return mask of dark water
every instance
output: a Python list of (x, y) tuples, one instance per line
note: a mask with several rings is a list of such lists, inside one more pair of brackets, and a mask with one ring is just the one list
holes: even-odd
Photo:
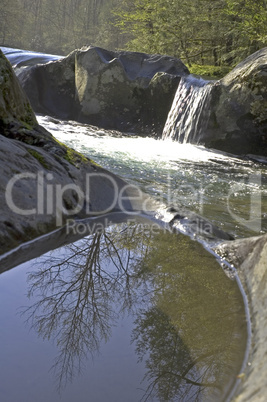
[[(188, 237), (149, 227), (123, 224), (114, 226), (27, 262), (0, 275), (1, 358), (0, 373), (0, 402), (71, 402), (75, 400), (80, 402), (195, 401), (226, 401), (234, 388), (246, 357), (248, 330), (245, 304), (236, 280), (227, 277), (214, 257), (199, 244)], [(266, 169), (263, 165), (249, 161), (245, 163), (234, 157), (186, 144), (127, 136), (72, 122), (63, 122), (39, 115), (40, 122), (60, 140), (82, 152), (151, 195), (165, 207), (172, 204), (189, 208), (206, 216), (223, 229), (236, 235), (259, 234), (267, 228), (265, 220)], [(13, 65), (19, 67), (52, 60), (54, 56), (18, 51), (7, 51), (7, 55)]]
[(44, 255), (2, 274), (0, 278), (1, 359), (0, 372), (1, 383), (0, 390), (1, 402), (60, 401), (69, 402), (102, 401), (224, 401), (235, 385), (242, 367), (247, 344), (247, 329), (246, 314), (241, 293), (235, 280), (231, 280), (226, 276), (213, 256), (198, 243), (185, 236), (172, 234), (156, 227), (120, 224)]

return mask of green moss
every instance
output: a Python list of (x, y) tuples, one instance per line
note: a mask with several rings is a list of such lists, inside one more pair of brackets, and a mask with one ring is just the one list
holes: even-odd
[(33, 129), (33, 128), (37, 123), (37, 121), (34, 115), (33, 111), (29, 102), (28, 101), (25, 105), (25, 115), (23, 119), (23, 123), (25, 127), (29, 129)]
[(232, 70), (232, 67), (228, 66), (223, 66), (203, 65), (193, 64), (189, 69), (191, 74), (199, 75), (199, 76), (203, 77), (207, 77), (211, 78), (218, 79), (222, 78)]
[(28, 120), (28, 122), (24, 120), (22, 122), (22, 120), (20, 121), (23, 127), (24, 128), (31, 131), (32, 129), (33, 131), (34, 125), (32, 123), (32, 121)]
[(63, 156), (63, 158), (76, 167), (78, 167), (78, 164), (82, 162), (83, 163), (87, 164), (88, 163), (92, 164), (96, 166), (100, 166), (98, 164), (81, 153), (78, 152), (73, 149), (68, 147), (64, 144), (58, 140), (54, 138), (55, 141), (62, 147), (65, 152), (65, 153)]
[(66, 154), (64, 155), (64, 159), (65, 159), (70, 163), (74, 165), (75, 165), (79, 162), (88, 163), (88, 159), (83, 155), (79, 153), (71, 148), (65, 147)]
[(49, 166), (45, 160), (45, 158), (39, 153), (35, 150), (31, 149), (33, 148), (29, 148), (27, 149), (30, 154), (46, 169), (49, 169)]

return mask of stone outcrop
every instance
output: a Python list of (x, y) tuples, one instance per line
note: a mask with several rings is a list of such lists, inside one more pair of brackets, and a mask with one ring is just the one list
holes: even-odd
[(97, 165), (91, 160), (55, 140), (51, 134), (38, 125), (28, 101), (19, 84), (10, 64), (0, 51), (0, 203), (1, 207), (0, 226), (0, 254), (38, 236), (49, 232), (64, 225), (67, 219), (75, 219), (102, 215), (109, 212), (118, 211), (131, 211), (136, 208), (129, 198), (135, 194), (140, 202), (142, 197), (139, 191), (130, 186), (118, 177)]
[[(66, 57), (43, 65), (39, 64), (18, 70), (17, 75), (36, 112), (52, 115), (60, 119), (71, 119), (109, 129), (161, 137), (162, 133), (180, 78), (186, 76), (190, 73), (180, 60), (171, 57), (132, 52), (114, 52), (91, 46), (90, 47), (73, 51)], [(241, 155), (246, 154), (267, 155), (267, 48), (260, 50), (247, 58), (222, 79), (213, 84), (209, 100), (210, 117), (208, 128), (199, 133), (197, 141), (205, 146)]]
[(14, 123), (28, 125), (29, 128), (37, 124), (36, 119), (29, 102), (19, 83), (14, 74), (12, 67), (3, 54), (0, 49), (0, 128)]
[(190, 72), (181, 61), (172, 57), (132, 52), (114, 52), (91, 46), (84, 49), (74, 51), (63, 59), (43, 65), (38, 65), (18, 71), (18, 77), (33, 106), (35, 112), (45, 113), (61, 119), (70, 119), (99, 126), (103, 128), (114, 129), (126, 132), (136, 131), (140, 134), (161, 136), (162, 131), (177, 87), (181, 76), (186, 76)]
[(200, 140), (206, 146), (237, 154), (250, 154), (267, 155), (267, 48), (264, 48), (251, 55), (238, 65), (227, 75), (213, 86), (211, 94), (211, 115), (208, 129)]
[(248, 401), (263, 402), (266, 400), (267, 390), (266, 376), (267, 368), (267, 270), (267, 235), (264, 236), (242, 239), (230, 242), (225, 242), (216, 247), (214, 251), (236, 267), (238, 275), (247, 294), (248, 298), (251, 319), (252, 329), (251, 345), (248, 363), (244, 372), (240, 375), (241, 380), (236, 395), (235, 402), (243, 402)]

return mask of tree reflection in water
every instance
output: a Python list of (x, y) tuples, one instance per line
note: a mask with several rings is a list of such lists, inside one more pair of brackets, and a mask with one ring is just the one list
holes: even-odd
[(37, 260), (37, 270), (29, 274), (29, 298), (34, 297), (35, 301), (33, 305), (23, 310), (29, 324), (45, 339), (55, 338), (59, 352), (54, 367), (60, 388), (72, 379), (73, 375), (81, 370), (88, 355), (97, 352), (102, 341), (107, 341), (119, 316), (125, 312), (130, 313), (135, 317), (135, 327), (132, 334), (132, 340), (136, 346), (136, 353), (146, 366), (144, 400), (176, 401), (189, 400), (223, 400), (233, 385), (241, 367), (247, 339), (246, 320), (242, 297), (236, 283), (227, 278), (214, 258), (201, 245), (185, 236), (164, 232), (158, 228), (157, 234), (141, 224), (123, 224), (112, 226), (101, 232), (47, 254)]

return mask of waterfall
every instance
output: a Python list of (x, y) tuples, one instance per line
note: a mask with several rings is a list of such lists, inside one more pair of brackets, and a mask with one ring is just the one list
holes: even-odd
[(186, 77), (181, 78), (174, 100), (166, 121), (162, 136), (163, 140), (168, 138), (179, 142), (180, 143), (198, 143), (202, 133), (204, 132), (207, 127), (209, 118), (209, 109), (210, 97), (209, 95), (212, 87), (211, 82), (203, 79), (199, 79), (190, 75)]

